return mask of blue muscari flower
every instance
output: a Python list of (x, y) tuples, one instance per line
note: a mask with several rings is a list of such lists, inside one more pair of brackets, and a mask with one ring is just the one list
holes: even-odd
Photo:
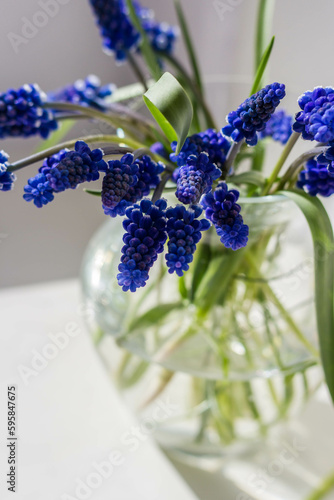
[(66, 154), (70, 152), (70, 150), (66, 148), (61, 150), (53, 155), (44, 159), (42, 166), (39, 168), (39, 172), (44, 174), (47, 175), (53, 167), (57, 164), (64, 158), (65, 158)]
[(228, 125), (222, 128), (222, 133), (230, 137), (236, 142), (240, 142), (243, 138), (247, 144), (253, 146), (257, 144), (257, 132), (264, 130), (267, 122), (274, 113), (276, 108), (285, 95), (285, 85), (275, 82), (265, 87), (245, 100), (236, 110), (229, 113), (227, 117)]
[(137, 10), (142, 26), (146, 33), (150, 41), (153, 48), (156, 52), (163, 52), (169, 54), (173, 53), (174, 45), (179, 35), (179, 31), (178, 27), (172, 26), (164, 22), (160, 23), (155, 20), (153, 11), (150, 9), (140, 7), (137, 3)]
[(322, 163), (326, 163), (328, 171), (331, 177), (334, 176), (334, 146), (330, 146), (332, 147), (327, 148), (325, 153), (318, 156), (317, 160)]
[[(161, 162), (155, 163), (148, 155), (144, 155), (134, 161), (134, 163), (136, 170), (136, 182), (129, 184), (126, 191), (118, 204), (113, 207), (109, 207), (103, 203), (103, 207), (105, 214), (114, 217), (118, 215), (124, 215), (126, 208), (134, 204), (150, 193), (150, 190), (156, 188), (160, 181), (160, 175), (164, 169), (164, 166)], [(133, 162), (133, 154), (126, 154), (127, 162), (131, 158)]]
[(70, 151), (65, 154), (61, 161), (50, 169), (46, 176), (51, 188), (56, 192), (60, 192), (70, 188), (75, 189), (80, 183), (93, 181), (99, 179), (99, 171), (106, 171), (107, 167), (106, 162), (102, 159), (103, 155), (103, 151), (100, 149), (91, 150), (87, 144), (83, 141), (77, 141), (75, 145), (75, 151)]
[(97, 22), (100, 28), (103, 41), (103, 45), (106, 51), (114, 53), (117, 61), (120, 62), (126, 60), (127, 52), (137, 47), (141, 36), (132, 24), (128, 16), (128, 11), (124, 0), (89, 0), (97, 19)]
[(293, 130), (302, 134), (303, 139), (308, 140), (314, 140), (325, 143), (334, 140), (334, 88), (330, 87), (317, 87), (312, 91), (307, 91), (299, 97), (298, 101), (301, 111), (296, 114), (293, 126)]
[(168, 160), (169, 159), (169, 155), (167, 150), (165, 149), (164, 145), (160, 142), (156, 142), (150, 146), (150, 150), (154, 153)]
[(126, 197), (129, 191), (129, 188), (138, 182), (137, 174), (139, 169), (137, 164), (133, 163), (133, 155), (129, 153), (123, 156), (120, 160), (113, 160), (108, 162), (108, 169), (106, 174), (103, 179), (102, 190), (102, 206), (106, 214), (113, 216), (125, 214), (125, 209), (129, 206), (127, 203)]
[[(121, 62), (126, 59), (128, 51), (133, 51), (138, 47), (140, 39), (140, 35), (133, 25), (129, 17), (125, 0), (90, 0), (94, 12), (100, 29), (104, 47), (106, 51), (114, 53), (117, 61)], [(173, 46), (178, 34), (177, 29), (164, 23), (159, 23), (154, 20), (153, 10), (142, 8), (138, 2), (133, 3), (140, 21), (150, 40), (153, 48), (157, 51), (171, 53)]]
[(53, 113), (49, 110), (43, 109), (42, 105), (46, 100), (46, 96), (37, 85), (29, 85), (27, 84), (17, 90), (9, 89), (4, 93), (0, 93), (0, 138), (15, 137), (27, 137), (39, 135), (43, 138), (47, 138), (51, 131), (55, 130), (58, 126)]
[(157, 259), (159, 253), (161, 253), (167, 238), (166, 227), (166, 210), (167, 204), (165, 200), (161, 199), (154, 204), (149, 199), (144, 199), (139, 203), (126, 209), (126, 218), (123, 222), (123, 226), (126, 231), (123, 240), (125, 244), (122, 249), (122, 253), (121, 262), (118, 269), (120, 272), (117, 276), (118, 283), (122, 288), (123, 291), (128, 291), (135, 292), (137, 288), (145, 286), (149, 276), (149, 270)]
[(0, 191), (8, 191), (13, 189), (13, 185), (16, 179), (16, 177), (14, 173), (8, 171), (9, 162), (8, 161), (9, 157), (7, 153), (4, 152), (6, 151), (1, 150), (0, 153)]
[(48, 93), (48, 101), (59, 101), (68, 102), (79, 105), (93, 107), (103, 111), (107, 109), (108, 105), (106, 99), (113, 93), (115, 86), (111, 84), (101, 86), (101, 83), (98, 77), (94, 75), (90, 75), (83, 80), (79, 79), (73, 84), (64, 87), (55, 91)]
[(189, 155), (204, 152), (209, 155), (210, 162), (215, 163), (218, 168), (222, 168), (226, 158), (226, 156), (230, 148), (230, 140), (225, 137), (219, 132), (211, 129), (193, 135), (187, 138), (179, 154), (175, 154), (177, 143), (175, 140), (171, 145), (174, 152), (170, 155), (170, 159), (178, 164), (179, 167), (184, 166)]
[(220, 177), (221, 171), (214, 163), (210, 162), (208, 153), (201, 153), (198, 155), (191, 155), (187, 157), (186, 164), (175, 171), (174, 179), (176, 180), (177, 184), (176, 196), (181, 203), (188, 204), (196, 204), (200, 199), (202, 195), (210, 190), (212, 186), (212, 182)]
[(265, 129), (260, 132), (259, 135), (261, 139), (268, 137), (270, 137), (274, 140), (279, 142), (284, 145), (286, 144), (292, 133), (292, 124), (293, 118), (289, 115), (283, 110), (277, 110), (271, 117), (266, 124)]
[(224, 182), (220, 182), (214, 192), (210, 192), (203, 197), (201, 203), (205, 210), (206, 218), (212, 222), (220, 239), (224, 246), (233, 250), (237, 250), (247, 245), (248, 239), (249, 229), (247, 225), (243, 223), (243, 219), (240, 213), (241, 207), (236, 203), (239, 197), (239, 192), (236, 190), (228, 190), (228, 185)]
[(202, 208), (198, 206), (191, 206), (188, 211), (184, 205), (177, 205), (176, 207), (168, 208), (166, 212), (167, 219), (168, 249), (166, 256), (166, 260), (169, 273), (175, 273), (179, 276), (183, 276), (183, 273), (189, 269), (189, 264), (192, 262), (197, 243), (199, 242), (202, 236), (201, 232), (210, 228), (210, 222), (206, 219), (198, 219), (202, 212)]
[(24, 193), (23, 198), (28, 202), (33, 201), (35, 205), (39, 208), (46, 205), (54, 199), (54, 192), (49, 183), (44, 173), (39, 173), (35, 177), (28, 179), (28, 184), (24, 188)]
[(334, 172), (330, 173), (328, 169), (328, 161), (321, 161), (318, 156), (318, 159), (313, 158), (307, 161), (304, 170), (300, 172), (298, 180), (296, 184), (298, 188), (303, 189), (312, 196), (320, 195), (326, 197), (331, 196), (334, 192)]

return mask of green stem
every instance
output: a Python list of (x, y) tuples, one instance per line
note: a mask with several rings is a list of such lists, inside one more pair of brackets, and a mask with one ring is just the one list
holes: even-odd
[(286, 160), (290, 153), (300, 136), (300, 133), (293, 132), (280, 157), (271, 174), (268, 179), (266, 184), (263, 190), (262, 195), (264, 196), (268, 194), (272, 186), (276, 180)]
[(87, 143), (113, 143), (118, 145), (121, 144), (127, 144), (131, 150), (134, 146), (137, 150), (139, 144), (140, 148), (142, 145), (130, 139), (121, 139), (117, 136), (111, 135), (96, 135), (94, 136), (87, 136), (67, 141), (42, 151), (13, 163), (8, 167), (8, 171), (12, 172), (21, 169), (25, 167), (43, 160), (57, 153), (62, 149), (73, 149), (78, 139)]
[(307, 160), (325, 152), (328, 148), (328, 146), (324, 147), (317, 147), (310, 150), (300, 155), (289, 167), (287, 171), (282, 178), (279, 183), (276, 189), (278, 191), (284, 188), (286, 183), (291, 179), (295, 178), (295, 176), (299, 174), (297, 173)]
[(306, 500), (320, 500), (322, 499), (329, 493), (334, 489), (334, 471), (333, 471), (325, 478), (320, 486), (308, 496)]
[(143, 73), (136, 59), (133, 55), (131, 51), (127, 51), (127, 60), (136, 76), (141, 84), (143, 85), (145, 91), (149, 90)]
[(228, 153), (226, 160), (224, 164), (224, 172), (227, 175), (230, 169), (233, 165), (236, 158), (244, 142), (244, 140), (240, 140), (242, 141), (235, 143), (234, 142)]
[[(307, 349), (315, 358), (319, 358), (319, 354), (317, 350), (304, 336), (288, 312), (278, 299), (268, 283), (263, 283), (262, 286), (267, 294), (267, 295), (275, 305), (285, 321), (287, 323), (298, 339)], [(257, 274), (258, 276), (262, 276), (256, 265), (253, 258), (250, 253), (246, 253), (246, 258), (248, 262)]]
[(196, 84), (189, 75), (186, 70), (180, 62), (175, 58), (173, 56), (166, 53), (159, 54), (168, 61), (173, 67), (179, 71), (184, 78), (188, 85), (189, 89), (194, 95), (201, 107), (205, 116), (206, 121), (208, 128), (218, 129), (217, 128), (215, 121), (207, 104), (204, 97), (201, 93)]
[[(42, 108), (68, 112), (75, 112), (86, 115), (87, 117), (104, 122), (115, 128), (122, 128), (129, 137), (136, 140), (136, 136), (135, 129), (141, 130), (152, 140), (156, 140), (156, 133), (155, 133), (152, 125), (148, 123), (144, 119), (139, 117), (129, 113), (125, 108), (118, 105), (118, 109), (114, 107), (117, 105), (111, 105), (109, 108), (107, 113), (102, 112), (94, 108), (65, 102), (45, 102)], [(112, 107), (119, 110), (119, 113), (123, 113), (123, 116), (117, 113), (111, 111)]]

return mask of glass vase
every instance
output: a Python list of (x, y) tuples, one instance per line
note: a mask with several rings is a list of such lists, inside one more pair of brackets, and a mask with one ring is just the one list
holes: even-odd
[(117, 384), (128, 403), (137, 413), (146, 432), (152, 431), (160, 444), (171, 453), (189, 462), (209, 465), (221, 463), (227, 458), (246, 453), (275, 434), (280, 425), (296, 413), (322, 381), (318, 362), (313, 284), (314, 276), (311, 239), (303, 216), (291, 201), (282, 196), (240, 199), (245, 221), (250, 226), (250, 238), (247, 248), (234, 252), (223, 247), (212, 227), (199, 242), (193, 264), (182, 279), (167, 273), (162, 254), (152, 270), (147, 286), (134, 294), (121, 292), (116, 279), (122, 244), (122, 221), (108, 220), (91, 240), (84, 259), (82, 271), (82, 284), (87, 307), (91, 310), (89, 325), (96, 347), (113, 379)]

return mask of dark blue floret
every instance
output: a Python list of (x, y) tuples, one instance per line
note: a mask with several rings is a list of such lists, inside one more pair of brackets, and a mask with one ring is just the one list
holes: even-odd
[(68, 85), (55, 91), (48, 93), (48, 101), (59, 101), (68, 102), (79, 105), (93, 107), (103, 111), (107, 109), (108, 105), (105, 99), (113, 93), (115, 86), (111, 84), (102, 86), (98, 77), (94, 75), (90, 75), (84, 79), (77, 80), (74, 84)]
[(212, 182), (220, 177), (221, 171), (214, 163), (210, 162), (208, 153), (201, 153), (198, 155), (191, 155), (186, 159), (186, 164), (175, 171), (174, 179), (176, 180), (177, 184), (176, 196), (181, 203), (188, 204), (196, 204), (200, 199), (202, 195), (210, 190), (212, 186)]
[(8, 161), (9, 157), (7, 153), (4, 152), (6, 151), (1, 150), (0, 153), (0, 191), (8, 191), (13, 189), (13, 185), (16, 179), (16, 177), (14, 173), (8, 171), (9, 162)]
[(133, 155), (129, 153), (124, 155), (120, 160), (108, 161), (108, 169), (106, 174), (103, 179), (102, 190), (102, 206), (106, 214), (111, 216), (124, 215), (128, 205), (125, 199), (129, 191), (129, 188), (138, 182), (137, 174), (139, 169), (137, 164), (133, 164)]
[(43, 138), (47, 138), (51, 131), (55, 130), (58, 126), (53, 113), (49, 110), (43, 109), (42, 105), (46, 100), (46, 96), (37, 85), (25, 85), (17, 90), (9, 89), (4, 93), (0, 93), (0, 138), (15, 137), (27, 137), (39, 135)]
[(135, 292), (137, 288), (145, 286), (149, 276), (149, 270), (157, 259), (158, 254), (162, 252), (167, 238), (166, 227), (166, 210), (167, 204), (165, 200), (160, 199), (154, 205), (149, 199), (144, 199), (137, 205), (127, 208), (126, 213), (126, 218), (123, 222), (123, 226), (126, 232), (122, 238), (125, 244), (122, 250), (121, 262), (118, 268), (120, 272), (117, 276), (118, 283), (122, 288), (123, 291), (128, 291)]
[(54, 199), (54, 192), (46, 178), (45, 174), (39, 173), (35, 177), (28, 179), (28, 184), (24, 188), (24, 193), (23, 198), (28, 202), (33, 201), (35, 205), (39, 208), (46, 205)]
[(317, 87), (312, 91), (308, 91), (301, 95), (298, 101), (301, 111), (296, 114), (293, 126), (293, 130), (302, 134), (303, 139), (308, 140), (314, 140), (327, 143), (334, 140), (334, 89), (331, 87)]
[(331, 163), (322, 156), (323, 160), (319, 157), (317, 159), (313, 158), (307, 161), (305, 166), (305, 170), (301, 171), (296, 185), (298, 188), (303, 189), (312, 196), (320, 195), (326, 197), (331, 196), (334, 192), (334, 168), (331, 173), (328, 168), (329, 164), (331, 168)]
[(170, 155), (170, 159), (178, 164), (179, 167), (184, 166), (189, 155), (204, 152), (209, 155), (210, 162), (215, 163), (217, 167), (222, 169), (228, 152), (230, 148), (230, 141), (219, 132), (212, 129), (207, 130), (193, 135), (187, 138), (182, 148), (181, 152), (177, 155), (175, 154), (177, 143), (173, 142), (171, 146), (174, 152)]
[(247, 245), (249, 230), (248, 226), (243, 223), (243, 219), (240, 213), (241, 207), (237, 203), (240, 193), (236, 190), (228, 190), (227, 183), (220, 182), (214, 192), (209, 193), (204, 196), (201, 203), (205, 210), (206, 218), (212, 222), (220, 239), (224, 246), (233, 250), (237, 250)]
[(55, 192), (60, 192), (70, 188), (75, 189), (80, 183), (93, 181), (99, 179), (99, 171), (106, 171), (107, 167), (106, 162), (102, 159), (103, 155), (103, 151), (100, 149), (91, 150), (87, 144), (83, 141), (77, 141), (75, 145), (75, 151), (70, 151), (64, 155), (60, 162), (50, 169), (46, 176), (50, 186)]
[(233, 141), (238, 142), (244, 139), (247, 144), (253, 146), (257, 144), (257, 132), (264, 130), (267, 122), (274, 113), (276, 108), (285, 95), (285, 88), (284, 84), (280, 84), (276, 82), (265, 87), (258, 92), (247, 99), (239, 106), (237, 110), (229, 113), (227, 117), (228, 125), (222, 129), (222, 133), (230, 137)]
[[(136, 170), (136, 182), (128, 186), (127, 190), (118, 204), (113, 207), (107, 207), (103, 202), (103, 207), (105, 214), (114, 217), (118, 215), (124, 215), (126, 208), (134, 204), (150, 193), (150, 190), (156, 188), (160, 181), (160, 175), (164, 169), (164, 165), (160, 162), (156, 163), (147, 155), (144, 155), (134, 161), (134, 165)], [(133, 162), (133, 154), (124, 155), (129, 159), (132, 158)]]
[(277, 110), (271, 117), (266, 124), (265, 129), (260, 132), (259, 135), (261, 139), (268, 137), (270, 137), (274, 140), (279, 142), (284, 145), (286, 144), (292, 133), (292, 123), (293, 119), (291, 115), (286, 114), (285, 110)]
[(168, 252), (166, 255), (167, 266), (170, 274), (175, 272), (179, 276), (183, 276), (183, 273), (189, 269), (189, 264), (192, 262), (197, 243), (199, 242), (202, 236), (202, 232), (210, 228), (210, 222), (205, 219), (198, 219), (202, 212), (202, 208), (198, 206), (192, 206), (187, 210), (184, 205), (179, 205), (173, 208), (168, 208), (166, 212), (167, 219), (167, 233), (169, 238), (168, 245)]

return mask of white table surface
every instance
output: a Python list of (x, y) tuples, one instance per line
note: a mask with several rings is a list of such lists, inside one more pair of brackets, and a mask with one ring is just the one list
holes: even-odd
[[(122, 442), (122, 434), (132, 429), (136, 422), (123, 405), (109, 380), (85, 330), (79, 285), (76, 281), (65, 281), (27, 287), (0, 290), (0, 498), (23, 500), (71, 500), (89, 498), (100, 500), (246, 500), (254, 498), (291, 500), (274, 494), (275, 480), (258, 496), (244, 496), (218, 472), (212, 473), (202, 471), (174, 462), (175, 469), (155, 445), (151, 437), (141, 441), (137, 451), (130, 451)], [(324, 387), (309, 405), (295, 425), (304, 431), (302, 465), (307, 464), (309, 483), (316, 485), (319, 479), (334, 468), (334, 412)], [(6, 397), (7, 385), (17, 385), (17, 432), (18, 438), (17, 449), (18, 463), (17, 492), (15, 496), (6, 489), (7, 458), (6, 439)], [(53, 352), (45, 350), (53, 335), (72, 331), (72, 337), (67, 334), (57, 338), (67, 338), (67, 345)], [(112, 460), (116, 463), (108, 478), (96, 477), (96, 464)], [(53, 359), (41, 361), (43, 351)], [(95, 485), (88, 489), (83, 487), (91, 479)], [(83, 489), (75, 491), (80, 483)], [(325, 498), (334, 499), (334, 493)]]
[[(196, 497), (150, 438), (141, 442), (136, 451), (131, 451), (122, 444), (121, 435), (136, 425), (135, 420), (123, 406), (115, 390), (110, 383), (84, 329), (82, 311), (77, 311), (80, 304), (79, 285), (75, 282), (61, 282), (45, 285), (3, 290), (0, 294), (1, 354), (0, 365), (0, 498), (23, 500), (73, 500), (77, 498), (91, 498), (98, 500), (195, 500)], [(18, 460), (17, 493), (8, 492), (5, 485), (7, 469), (6, 426), (7, 385), (17, 385), (17, 454)], [(41, 354), (50, 340), (50, 335), (70, 330), (78, 334), (68, 339), (68, 344), (43, 366), (41, 360), (36, 367), (36, 352)], [(109, 467), (105, 469), (107, 477), (101, 481), (101, 475), (97, 476), (95, 464), (114, 461), (113, 472)], [(78, 480), (92, 485), (90, 492)], [(80, 483), (82, 488), (75, 493), (76, 488)], [(118, 451), (118, 455), (109, 456)]]

